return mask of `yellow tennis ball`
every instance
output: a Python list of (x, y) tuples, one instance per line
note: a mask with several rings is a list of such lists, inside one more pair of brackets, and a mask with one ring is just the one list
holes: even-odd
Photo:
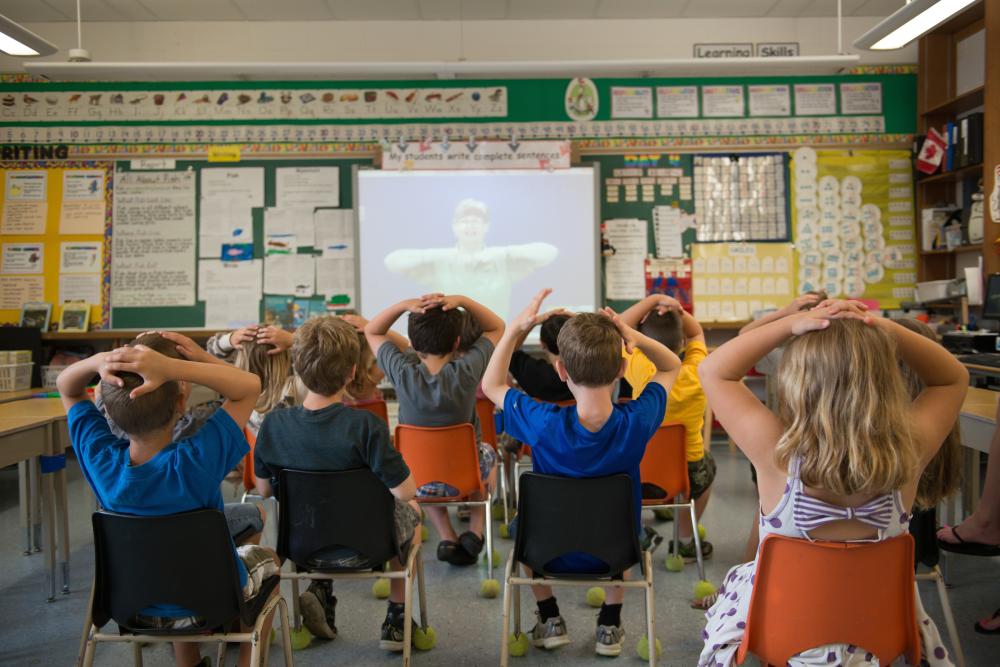
[(665, 566), (668, 571), (675, 572), (679, 572), (683, 570), (684, 566), (684, 558), (678, 554), (669, 554), (665, 560)]
[(492, 507), (492, 518), (495, 520), (504, 520), (504, 508), (502, 504), (494, 504)]
[(291, 642), (293, 650), (301, 650), (307, 648), (311, 643), (313, 637), (309, 630), (303, 626), (299, 629), (291, 628), (290, 633)]
[[(500, 567), (501, 561), (500, 553), (494, 548), (492, 551), (492, 556), (493, 564), (494, 568)], [(481, 562), (484, 566), (488, 565), (488, 554), (484, 551)]]
[(706, 540), (707, 532), (703, 524), (699, 523), (697, 525), (698, 535), (700, 540), (702, 541)]
[(499, 527), (499, 534), (501, 538), (506, 539), (510, 539), (511, 535), (510, 533), (510, 529), (508, 524), (501, 524)]
[[(649, 660), (649, 651), (648, 638), (645, 634), (640, 637), (637, 646), (637, 652), (641, 659), (647, 661)], [(657, 657), (661, 656), (663, 651), (660, 640), (656, 637), (655, 642), (655, 651)]]
[(655, 518), (661, 521), (669, 521), (673, 520), (674, 516), (672, 508), (660, 508), (653, 510)]
[(423, 542), (426, 542), (429, 538), (429, 529), (424, 525), (422, 526), (421, 527), (421, 538)]
[(508, 640), (508, 644), (510, 655), (514, 657), (520, 657), (525, 655), (529, 646), (529, 642), (527, 636), (523, 633), (519, 633), (515, 634), (511, 634)]
[(714, 595), (717, 591), (716, 587), (710, 582), (706, 580), (699, 580), (694, 586), (693, 592), (694, 594), (694, 598), (699, 601), (709, 596)]
[(495, 579), (486, 579), (481, 582), (480, 591), (481, 597), (492, 599), (497, 597), (500, 591), (500, 583)]
[(412, 645), (419, 650), (424, 651), (432, 649), (436, 644), (436, 632), (429, 624), (425, 629), (418, 627), (414, 628), (411, 640)]
[(601, 587), (590, 587), (586, 593), (586, 601), (589, 606), (594, 607), (599, 607), (605, 602), (605, 590)]
[(390, 593), (390, 581), (386, 578), (377, 578), (372, 586), (372, 594), (378, 599), (385, 599), (389, 597)]

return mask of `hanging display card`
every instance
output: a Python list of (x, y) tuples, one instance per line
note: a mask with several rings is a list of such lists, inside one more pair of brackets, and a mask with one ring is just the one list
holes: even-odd
[(691, 245), (695, 316), (701, 322), (740, 322), (749, 320), (754, 312), (774, 308), (787, 303), (795, 296), (793, 245), (786, 243), (723, 243), (707, 244), (697, 243)]
[(695, 118), (699, 117), (698, 92), (698, 86), (669, 86), (656, 88), (657, 98), (657, 116), (663, 118)]
[(744, 89), (742, 85), (715, 85), (713, 86), (702, 86), (702, 115), (707, 118), (718, 117), (744, 117)]

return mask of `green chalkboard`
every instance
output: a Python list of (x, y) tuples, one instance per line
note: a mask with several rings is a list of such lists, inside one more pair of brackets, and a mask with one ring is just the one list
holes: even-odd
[[(352, 158), (348, 159), (282, 159), (246, 160), (235, 163), (210, 163), (204, 160), (194, 161), (177, 160), (174, 171), (193, 170), (197, 172), (204, 168), (230, 167), (234, 168), (259, 167), (264, 169), (264, 207), (276, 206), (276, 170), (281, 167), (310, 166), (339, 166), (339, 192), (340, 208), (353, 208), (353, 167), (358, 166), (367, 166), (372, 163), (370, 158)], [(198, 301), (193, 306), (177, 307), (114, 307), (114, 296), (112, 292), (111, 328), (121, 329), (168, 328), (203, 328), (205, 324), (205, 303)], [(263, 258), (263, 208), (253, 209), (254, 247), (254, 258)], [(118, 161), (116, 165), (116, 173), (131, 171), (130, 161)], [(200, 202), (200, 174), (195, 180), (196, 185), (195, 200)], [(200, 207), (196, 207), (196, 230), (200, 229)], [(312, 248), (302, 247), (299, 252), (305, 254), (312, 253)], [(196, 231), (196, 258), (198, 238)]]

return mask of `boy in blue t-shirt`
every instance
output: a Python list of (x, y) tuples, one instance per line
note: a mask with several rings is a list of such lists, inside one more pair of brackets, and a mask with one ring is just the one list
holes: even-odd
[[(60, 374), (57, 383), (67, 415), (69, 434), (80, 465), (102, 508), (123, 514), (158, 516), (205, 508), (224, 510), (219, 484), (249, 449), (242, 431), (260, 394), (259, 378), (214, 358), (187, 337), (176, 333), (145, 333), (134, 340), (129, 346), (98, 354), (70, 366)], [(173, 428), (183, 413), (192, 382), (220, 392), (227, 400), (193, 436), (174, 442)], [(237, 549), (240, 582), (247, 601), (258, 595), (263, 580), (278, 573), (278, 561), (272, 550), (251, 543)], [(191, 611), (167, 604), (157, 604), (142, 610), (133, 621), (137, 626), (162, 629), (190, 627), (199, 623)], [(102, 378), (100, 389), (107, 414), (128, 436), (128, 440), (115, 437), (105, 417), (89, 399), (85, 386), (96, 373)], [(202, 664), (198, 644), (174, 643), (175, 661), (178, 667)], [(239, 665), (249, 664), (250, 645), (242, 644)]]
[[(483, 391), (497, 405), (503, 405), (504, 430), (532, 447), (533, 468), (538, 473), (583, 478), (625, 473), (632, 478), (637, 526), (641, 505), (640, 463), (647, 444), (660, 425), (668, 393), (680, 367), (680, 359), (664, 345), (630, 328), (612, 311), (578, 314), (567, 321), (558, 334), (559, 357), (555, 369), (569, 387), (577, 405), (563, 408), (535, 401), (526, 394), (507, 386), (506, 377), (511, 355), (521, 334), (534, 326), (542, 302), (551, 290), (542, 290), (525, 310), (510, 324), (497, 346), (483, 378)], [(550, 586), (534, 586), (538, 620), (531, 634), (535, 647), (551, 649), (570, 643), (565, 626)], [(614, 404), (611, 392), (625, 370), (622, 355), (623, 340), (627, 350), (641, 349), (658, 370), (639, 397), (625, 404)], [(599, 655), (616, 656), (621, 654), (624, 632), (621, 626), (622, 587), (606, 587), (606, 598), (597, 621), (595, 650)], [(603, 572), (605, 564), (585, 553), (573, 553), (561, 557), (548, 566), (568, 572)]]

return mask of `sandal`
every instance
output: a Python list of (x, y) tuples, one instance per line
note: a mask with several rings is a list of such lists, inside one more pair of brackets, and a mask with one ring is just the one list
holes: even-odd
[[(977, 621), (974, 625), (974, 631), (981, 634), (996, 635), (1000, 634), (1000, 625), (994, 628), (987, 628), (982, 625), (980, 621)], [(1000, 619), (1000, 609), (998, 609), (992, 614), (991, 620), (995, 620)]]
[(700, 600), (695, 599), (690, 602), (690, 608), (702, 611), (706, 611), (712, 607), (719, 598), (719, 593), (717, 592), (710, 595), (706, 596)]
[(957, 543), (953, 543), (942, 540), (938, 538), (937, 543), (940, 549), (954, 553), (976, 556), (992, 557), (1000, 555), (1000, 546), (973, 542), (968, 542), (963, 539), (959, 533), (956, 524), (950, 527), (953, 536), (959, 541)]

